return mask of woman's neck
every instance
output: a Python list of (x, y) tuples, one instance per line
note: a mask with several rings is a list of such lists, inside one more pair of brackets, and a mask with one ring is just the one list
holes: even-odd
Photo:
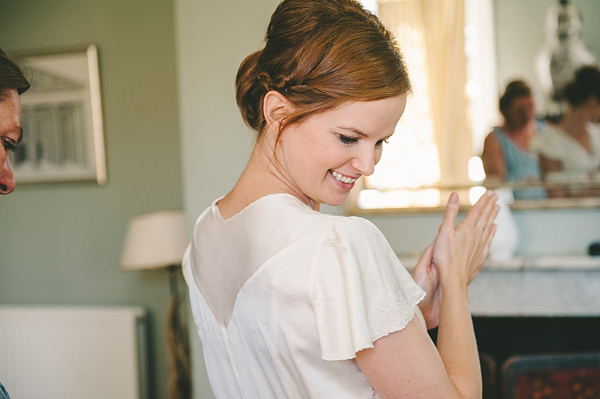
[(506, 122), (501, 128), (511, 139), (513, 143), (523, 150), (528, 151), (530, 142), (535, 134), (535, 120), (532, 121), (520, 126), (512, 126)]
[(253, 202), (269, 194), (287, 193), (293, 195), (314, 209), (319, 211), (319, 204), (315, 203), (298, 189), (277, 162), (274, 141), (266, 136), (269, 132), (265, 132), (256, 142), (247, 165), (233, 188), (218, 204), (221, 215), (226, 219), (236, 214)]
[(589, 133), (587, 130), (587, 126), (591, 119), (587, 110), (580, 108), (575, 108), (568, 113), (561, 124), (561, 128), (589, 153), (592, 154), (593, 152), (591, 140)]
[(561, 126), (565, 132), (574, 137), (581, 137), (587, 135), (587, 125), (590, 119), (587, 114), (586, 110), (577, 108), (569, 111), (562, 122)]

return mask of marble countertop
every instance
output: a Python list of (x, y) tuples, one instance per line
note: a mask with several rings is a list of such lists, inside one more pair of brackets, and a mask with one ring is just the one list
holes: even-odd
[(600, 256), (593, 257), (581, 255), (583, 256), (549, 256), (527, 257), (518, 257), (506, 260), (495, 260), (491, 259), (487, 261), (484, 267), (485, 270), (591, 270), (600, 269)]
[(469, 289), (469, 305), (472, 314), (477, 316), (510, 317), (526, 316), (531, 317), (600, 317), (600, 269), (592, 270), (538, 270), (498, 271), (482, 271), (473, 282)]
[[(488, 260), (483, 269), (469, 288), (469, 303), (472, 314), (476, 316), (511, 317), (529, 316), (540, 317), (600, 317), (600, 257), (578, 256), (541, 256), (539, 257), (519, 257), (503, 261)], [(399, 257), (404, 266), (411, 272), (418, 260), (407, 257)]]
[[(487, 259), (483, 270), (494, 271), (517, 271), (521, 270), (525, 271), (542, 270), (600, 270), (600, 256), (593, 257), (582, 255), (576, 255), (572, 256), (544, 256), (516, 257), (504, 260)], [(398, 256), (402, 263), (411, 272), (418, 260), (417, 258)]]

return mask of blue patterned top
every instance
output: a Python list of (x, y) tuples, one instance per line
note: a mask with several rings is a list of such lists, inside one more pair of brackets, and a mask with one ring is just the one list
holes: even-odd
[[(541, 169), (538, 161), (537, 154), (522, 149), (516, 146), (506, 133), (500, 127), (495, 127), (493, 131), (496, 138), (500, 141), (502, 148), (506, 171), (505, 182), (523, 182), (529, 180), (540, 180), (541, 176)], [(533, 188), (529, 189), (518, 189), (514, 191), (515, 199), (537, 199), (546, 198), (546, 191), (542, 188)]]
[(10, 397), (4, 386), (0, 382), (0, 399), (10, 399)]

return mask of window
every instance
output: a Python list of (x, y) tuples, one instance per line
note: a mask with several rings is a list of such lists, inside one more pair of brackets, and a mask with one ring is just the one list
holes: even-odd
[[(384, 154), (373, 175), (364, 179), (361, 186), (357, 186), (349, 205), (351, 211), (406, 208), (434, 209), (445, 203), (450, 192), (462, 186), (466, 187), (485, 178), (479, 158), (472, 155), (481, 152), (484, 138), (497, 119), (493, 25), (491, 0), (380, 0), (376, 2), (372, 0), (364, 5), (376, 13), (395, 34), (409, 70), (414, 90), (394, 135), (384, 149)], [(471, 201), (484, 191), (463, 189), (462, 199)]]

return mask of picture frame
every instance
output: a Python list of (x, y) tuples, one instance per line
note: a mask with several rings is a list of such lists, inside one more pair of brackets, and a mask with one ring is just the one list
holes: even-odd
[(21, 95), (23, 137), (11, 159), (15, 179), (18, 184), (29, 183), (74, 182), (93, 181), (100, 185), (105, 184), (107, 180), (98, 59), (98, 49), (93, 43), (79, 48), (37, 52), (24, 52), (15, 54), (15, 58), (31, 81), (31, 88)]

